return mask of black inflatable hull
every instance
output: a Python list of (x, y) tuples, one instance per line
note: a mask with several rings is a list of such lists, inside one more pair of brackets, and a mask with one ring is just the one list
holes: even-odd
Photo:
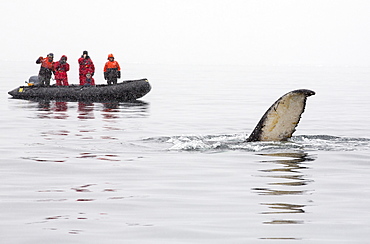
[(138, 80), (134, 80), (124, 81), (115, 85), (107, 86), (109, 85), (85, 86), (74, 85), (68, 86), (52, 86), (48, 87), (42, 86), (22, 86), (7, 93), (14, 98), (23, 99), (36, 99), (59, 100), (80, 100), (101, 101), (110, 100), (131, 101), (142, 97), (148, 93), (151, 89), (151, 87), (147, 79), (142, 79)]

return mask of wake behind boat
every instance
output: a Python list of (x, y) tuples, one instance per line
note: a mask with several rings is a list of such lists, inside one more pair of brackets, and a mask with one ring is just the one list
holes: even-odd
[(137, 80), (129, 80), (118, 83), (115, 85), (107, 85), (85, 86), (76, 85), (64, 86), (21, 86), (7, 93), (14, 98), (23, 99), (37, 99), (60, 100), (58, 99), (67, 100), (110, 100), (131, 101), (142, 97), (148, 93), (151, 89), (151, 87), (147, 79), (141, 79)]

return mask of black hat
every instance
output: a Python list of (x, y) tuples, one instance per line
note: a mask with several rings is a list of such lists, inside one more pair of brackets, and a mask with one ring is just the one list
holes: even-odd
[(88, 55), (88, 51), (83, 51), (83, 56), (84, 54)]

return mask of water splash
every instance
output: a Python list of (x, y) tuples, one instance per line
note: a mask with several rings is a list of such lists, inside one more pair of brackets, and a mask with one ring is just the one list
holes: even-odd
[(164, 143), (168, 145), (168, 150), (183, 151), (196, 151), (225, 150), (240, 150), (254, 152), (288, 151), (294, 150), (317, 151), (359, 151), (364, 150), (366, 151), (370, 149), (370, 139), (366, 138), (355, 138), (341, 137), (326, 135), (307, 135), (293, 136), (289, 141), (281, 142), (246, 142), (247, 134), (223, 134), (221, 135), (186, 135), (167, 137), (148, 138), (144, 140), (159, 143)]

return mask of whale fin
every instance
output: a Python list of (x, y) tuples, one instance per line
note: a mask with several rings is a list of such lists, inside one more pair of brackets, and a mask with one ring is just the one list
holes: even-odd
[(261, 141), (282, 141), (286, 140), (291, 137), (294, 132), (296, 127), (300, 121), (301, 115), (304, 111), (307, 97), (315, 95), (315, 92), (310, 90), (305, 89), (301, 89), (292, 91), (279, 98), (266, 112), (261, 119), (247, 140), (248, 142)]

